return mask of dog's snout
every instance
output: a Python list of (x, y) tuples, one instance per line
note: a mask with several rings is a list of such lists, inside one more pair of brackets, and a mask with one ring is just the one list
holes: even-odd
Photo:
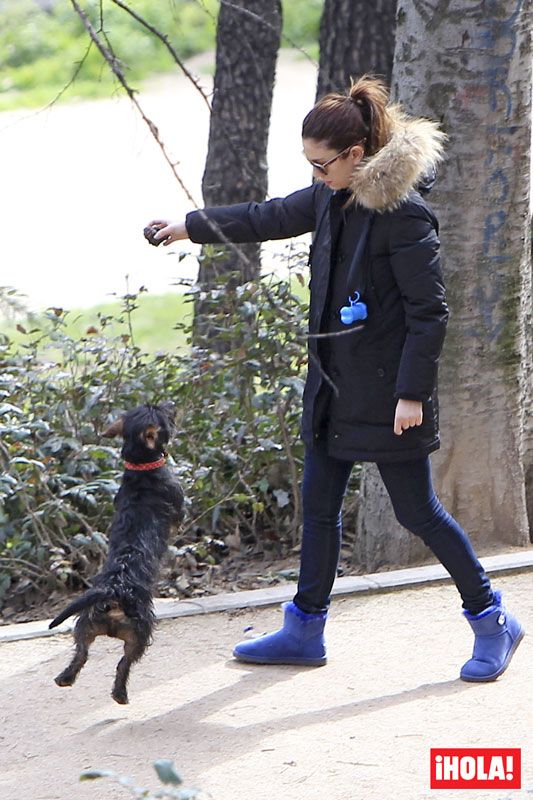
[(141, 438), (146, 446), (150, 449), (154, 450), (158, 446), (160, 429), (157, 425), (149, 425), (141, 434)]

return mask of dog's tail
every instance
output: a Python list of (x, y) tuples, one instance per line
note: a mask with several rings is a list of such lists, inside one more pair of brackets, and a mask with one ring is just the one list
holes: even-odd
[(76, 615), (88, 607), (94, 604), (105, 597), (105, 593), (102, 589), (96, 588), (92, 588), (67, 606), (59, 615), (55, 617), (49, 625), (49, 630), (59, 625), (71, 616)]

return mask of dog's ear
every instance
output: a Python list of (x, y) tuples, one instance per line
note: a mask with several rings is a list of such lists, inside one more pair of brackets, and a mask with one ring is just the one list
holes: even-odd
[(167, 416), (171, 422), (175, 422), (176, 412), (177, 411), (176, 406), (173, 401), (166, 401), (159, 403), (159, 408), (161, 408)]
[(110, 438), (122, 435), (124, 422), (123, 418), (121, 417), (110, 425), (107, 429), (103, 431), (101, 435), (104, 437), (108, 437)]

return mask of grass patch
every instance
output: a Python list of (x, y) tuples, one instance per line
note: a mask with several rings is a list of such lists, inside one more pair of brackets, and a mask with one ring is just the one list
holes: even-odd
[[(132, 325), (134, 341), (144, 352), (151, 353), (187, 348), (185, 336), (181, 330), (175, 330), (174, 326), (179, 322), (183, 323), (191, 320), (193, 307), (184, 294), (168, 293), (161, 295), (152, 295), (145, 293), (138, 296), (137, 307), (132, 314)], [(114, 318), (106, 327), (108, 336), (129, 333), (127, 319), (123, 312), (123, 303), (117, 302), (99, 304), (87, 309), (70, 309), (64, 331), (74, 338), (82, 338), (91, 329), (101, 330), (100, 317), (110, 317)], [(0, 332), (6, 334), (16, 343), (23, 343), (28, 335), (17, 329), (17, 323), (0, 320)], [(36, 314), (29, 318), (20, 318), (19, 323), (28, 333), (40, 320), (40, 315)], [(122, 323), (117, 322), (118, 319), (124, 319)]]
[[(152, 295), (146, 292), (139, 295), (136, 302), (137, 307), (131, 314), (134, 342), (142, 351), (150, 354), (186, 349), (188, 345), (183, 330), (174, 330), (177, 323), (190, 324), (193, 314), (193, 304), (190, 297), (182, 293), (167, 293), (160, 295)], [(100, 331), (100, 317), (114, 318), (106, 327), (108, 337), (115, 335), (129, 333), (127, 319), (123, 312), (123, 303), (118, 300), (114, 302), (98, 304), (90, 308), (69, 310), (64, 332), (76, 339), (86, 335), (89, 328), (95, 328)], [(36, 314), (29, 318), (18, 314), (18, 323), (0, 318), (0, 333), (5, 333), (15, 344), (24, 343), (28, 335), (17, 329), (17, 323), (28, 332), (44, 318), (44, 312), (42, 316)], [(302, 301), (308, 301), (308, 286), (303, 287), (295, 280), (291, 282), (292, 291)], [(125, 319), (123, 323), (115, 322), (121, 318)]]

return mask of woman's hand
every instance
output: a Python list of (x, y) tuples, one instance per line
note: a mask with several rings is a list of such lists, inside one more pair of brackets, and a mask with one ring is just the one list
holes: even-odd
[(394, 433), (400, 435), (408, 428), (421, 425), (423, 418), (423, 409), (422, 402), (403, 399), (399, 399), (396, 408), (394, 424)]
[(179, 240), (187, 239), (188, 235), (185, 224), (185, 221), (173, 222), (165, 220), (158, 219), (150, 221), (149, 225), (150, 227), (157, 228), (157, 232), (153, 238), (157, 240), (163, 240), (163, 246), (167, 246), (172, 243)]

